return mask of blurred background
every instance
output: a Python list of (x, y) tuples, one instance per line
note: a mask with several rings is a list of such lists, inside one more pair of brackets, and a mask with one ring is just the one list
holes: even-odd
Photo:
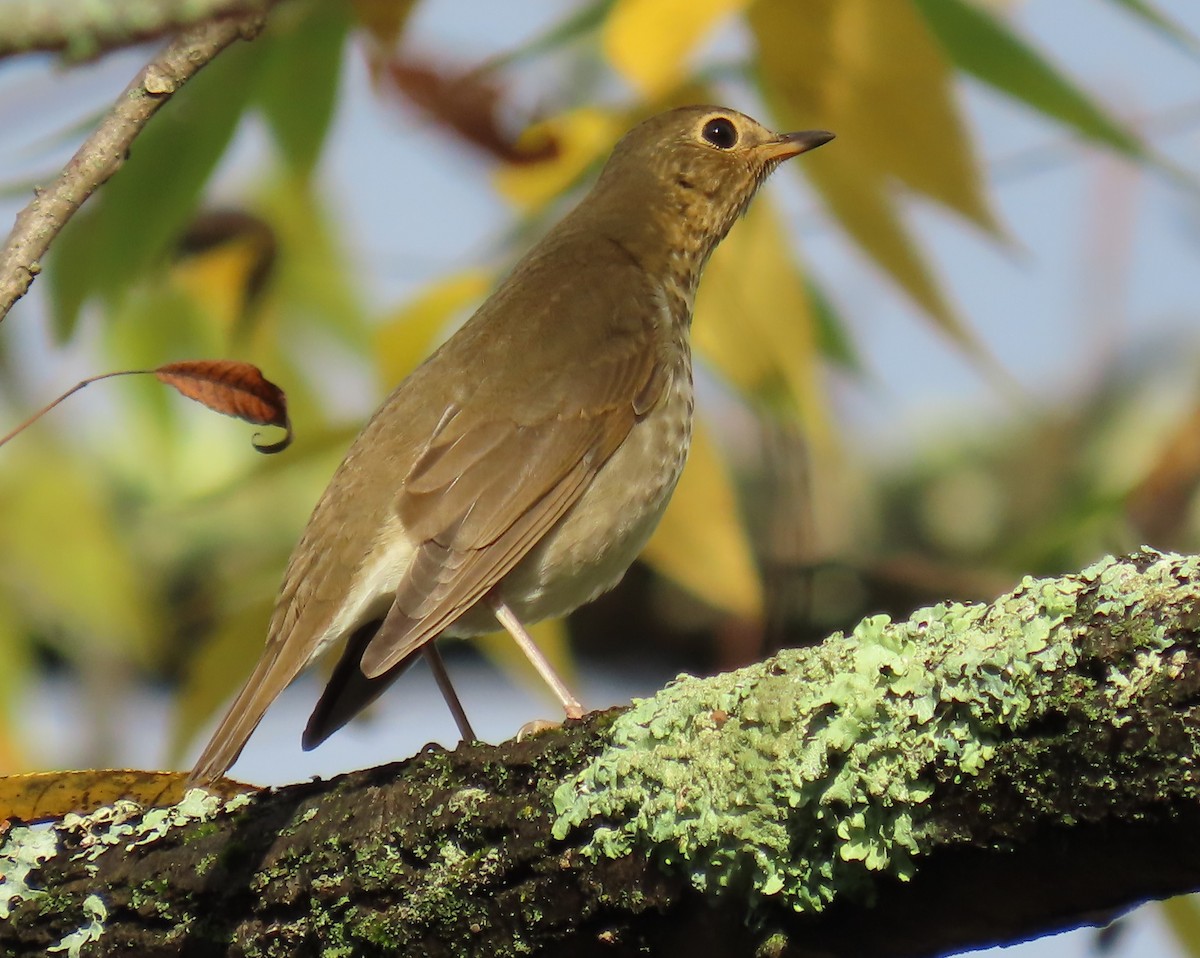
[[(585, 189), (617, 137), (640, 118), (674, 104), (714, 101), (744, 110), (777, 129), (830, 128), (839, 139), (779, 172), (711, 262), (696, 310), (699, 433), (681, 487), (646, 555), (614, 593), (538, 633), (593, 708), (651, 693), (680, 671), (716, 672), (813, 640), (882, 610), (900, 618), (938, 599), (989, 600), (1031, 574), (1058, 574), (1142, 544), (1194, 552), (1200, 545), (1200, 10), (1191, 0), (586, 0), (572, 4), (479, 4), (458, 0), (293, 0), (274, 9), (261, 38), (227, 49), (152, 120), (125, 166), (56, 240), (41, 277), (0, 328), (0, 433), (87, 375), (193, 358), (248, 359), (287, 392), (298, 439), (277, 457), (254, 452), (251, 427), (208, 413), (146, 378), (94, 384), (0, 451), (0, 772), (91, 766), (185, 767), (258, 654), (285, 561), (327, 479), (367, 414), (484, 296), (498, 277)], [(101, 52), (76, 43), (66, 57), (34, 53), (0, 60), (0, 222), (9, 223), (35, 184), (52, 178), (156, 45)], [(300, 680), (269, 713), (232, 774), (257, 783), (286, 782), (404, 757), (431, 740), (454, 744), (455, 728), (422, 665), (329, 746), (302, 754), (298, 737), (321, 676)], [(445, 649), (477, 732), (499, 742), (533, 717), (557, 712), (505, 640)], [(1028, 954), (1200, 955), (1200, 920), (1188, 899), (1128, 921), (1103, 940), (1090, 931), (1025, 946)]]

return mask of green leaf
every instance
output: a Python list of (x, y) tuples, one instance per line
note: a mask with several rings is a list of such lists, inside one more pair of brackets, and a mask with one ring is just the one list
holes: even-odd
[(258, 42), (266, 45), (264, 71), (257, 98), (284, 161), (299, 175), (309, 175), (319, 156), (334, 112), (346, 35), (350, 24), (349, 9), (341, 3), (309, 3), (280, 7), (270, 20), (268, 32)]
[(324, 337), (333, 336), (359, 356), (370, 356), (371, 336), (358, 278), (359, 269), (345, 253), (330, 212), (326, 209), (311, 180), (299, 176), (281, 175), (266, 184), (256, 200), (256, 209), (275, 231), (281, 254), (277, 260), (272, 285), (273, 300), (272, 311), (284, 322), (277, 333), (294, 345), (297, 330), (308, 328)]
[(1147, 0), (1110, 0), (1132, 15), (1139, 17), (1148, 25), (1179, 45), (1187, 52), (1193, 55), (1200, 55), (1200, 40), (1176, 21), (1168, 17)]
[(1147, 157), (1142, 143), (1028, 44), (982, 7), (962, 0), (913, 0), (946, 51), (959, 68), (1031, 107), (1039, 113), (1062, 122), (1085, 137), (1140, 161)]
[(822, 356), (847, 371), (858, 374), (864, 373), (865, 368), (856, 346), (849, 333), (847, 323), (824, 289), (810, 276), (806, 276), (806, 287), (817, 346)]
[(112, 303), (156, 261), (165, 258), (172, 243), (199, 204), (202, 189), (231, 138), (261, 67), (258, 52), (251, 44), (236, 44), (190, 81), (154, 116), (134, 143), (127, 164), (99, 191), (90, 208), (73, 218), (52, 247), (48, 269), (56, 335), (64, 341), (73, 334), (83, 303), (98, 296)]
[(125, 526), (117, 512), (112, 490), (97, 483), (95, 464), (76, 459), (44, 443), (26, 442), (18, 455), (6, 456), (5, 471), (0, 477), (0, 579), (6, 591), (5, 600), (29, 622), (39, 623), (67, 659), (86, 664), (99, 654), (148, 663), (164, 631), (150, 570), (133, 553)]
[[(557, 52), (572, 45), (584, 42), (590, 34), (596, 32), (603, 24), (616, 0), (595, 0), (568, 13), (563, 20), (555, 22), (544, 32), (535, 36), (511, 50), (498, 53), (486, 61), (482, 68), (490, 72), (502, 70), (512, 65)], [(367, 0), (357, 0), (358, 4)]]

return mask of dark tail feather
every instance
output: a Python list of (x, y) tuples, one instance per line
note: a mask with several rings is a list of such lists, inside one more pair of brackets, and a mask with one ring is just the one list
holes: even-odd
[(374, 678), (367, 678), (361, 670), (360, 663), (364, 650), (379, 629), (382, 619), (362, 626), (351, 635), (338, 661), (328, 682), (310, 717), (302, 737), (302, 748), (307, 751), (318, 746), (382, 694), (421, 655), (421, 649), (416, 649), (387, 671)]

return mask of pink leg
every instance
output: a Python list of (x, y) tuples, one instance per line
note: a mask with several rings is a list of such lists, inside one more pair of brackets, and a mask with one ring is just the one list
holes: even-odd
[(512, 611), (497, 594), (493, 593), (487, 599), (497, 619), (513, 638), (543, 679), (550, 687), (562, 705), (567, 718), (576, 719), (584, 716), (584, 710), (582, 706), (555, 672), (528, 632)]

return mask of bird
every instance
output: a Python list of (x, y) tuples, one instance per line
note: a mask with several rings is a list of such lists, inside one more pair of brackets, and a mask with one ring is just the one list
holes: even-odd
[[(689, 449), (694, 403), (689, 335), (696, 292), (704, 265), (772, 171), (783, 161), (829, 142), (834, 134), (820, 130), (778, 134), (732, 108), (701, 105), (672, 109), (640, 122), (618, 141), (588, 194), (522, 257), (471, 317), (389, 395), (358, 435), (321, 496), (288, 564), (260, 659), (188, 775), (192, 785), (212, 784), (230, 768), (273, 700), (308, 665), (340, 642), (342, 652), (301, 739), (305, 750), (317, 746), (383, 692), (418, 655), (427, 654), (445, 693), (450, 688), (433, 640), (508, 630), (552, 690), (569, 720), (585, 710), (543, 657), (524, 626), (570, 612), (616, 585), (650, 537), (678, 481)], [(473, 737), (455, 697), (447, 696), (466, 738)]]

